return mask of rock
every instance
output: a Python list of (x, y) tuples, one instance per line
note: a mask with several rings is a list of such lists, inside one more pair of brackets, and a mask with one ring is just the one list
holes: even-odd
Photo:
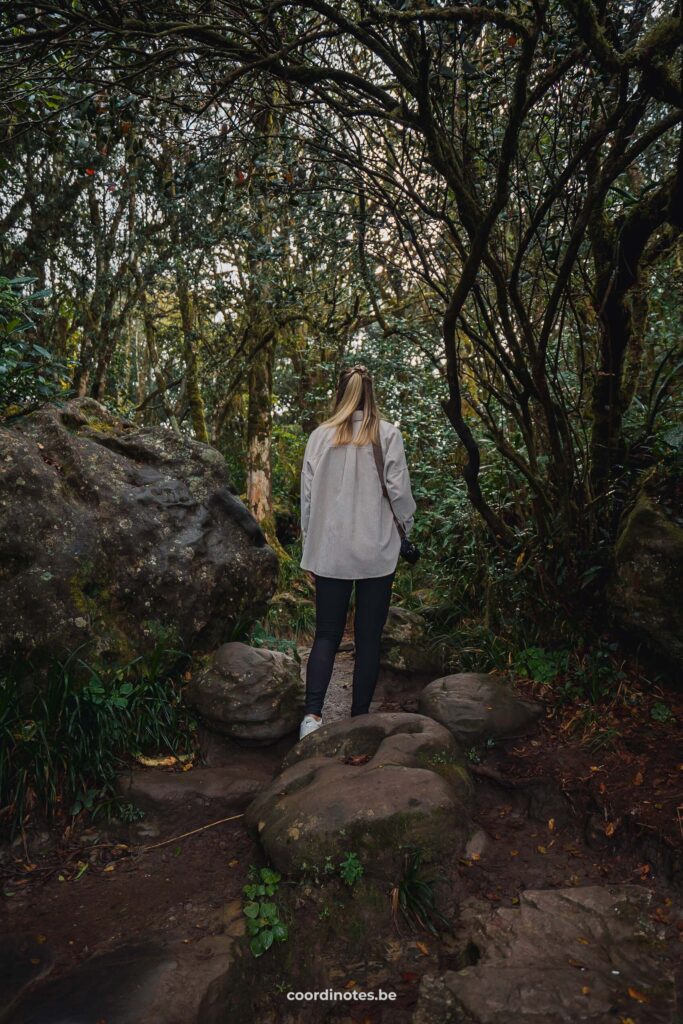
[(58, 977), (48, 979), (24, 992), (7, 1016), (2, 1017), (3, 1024), (94, 1024), (101, 1021), (110, 1024), (185, 1024), (197, 1020), (199, 1004), (215, 978), (224, 972), (230, 960), (234, 939), (228, 935), (208, 936), (190, 944), (179, 942), (168, 944), (154, 937), (136, 943), (126, 944), (93, 956)]
[(305, 690), (299, 663), (295, 658), (278, 651), (254, 647), (238, 642), (229, 642), (217, 649), (194, 675), (184, 691), (186, 701), (194, 707), (211, 728), (241, 741), (260, 742), (272, 742), (297, 728), (301, 720)]
[(0, 1020), (4, 1021), (4, 1014), (8, 1013), (25, 989), (34, 985), (52, 969), (54, 962), (54, 956), (49, 946), (45, 944), (44, 937), (33, 934), (17, 935), (8, 933), (0, 937)]
[(209, 651), (229, 637), (234, 624), (262, 616), (276, 587), (278, 562), (255, 520), (230, 488), (225, 460), (216, 449), (159, 427), (139, 428), (114, 417), (92, 399), (79, 399), (59, 407), (52, 405), (19, 419), (11, 428), (0, 427), (0, 659), (25, 658), (40, 667), (90, 641), (84, 656), (126, 660), (156, 646), (158, 625), (172, 631), (183, 650)]
[(135, 768), (117, 778), (117, 791), (123, 798), (142, 810), (159, 814), (163, 817), (188, 821), (199, 815), (206, 819), (208, 813), (214, 813), (216, 818), (240, 811), (248, 805), (263, 786), (271, 781), (271, 774), (263, 771), (252, 774), (245, 773), (243, 765), (233, 767), (211, 768), (197, 767), (185, 772), (166, 771), (159, 769)]
[(412, 1024), (504, 1024), (573, 1024), (577, 1021), (599, 1024), (609, 1021), (670, 1022), (675, 1018), (675, 985), (670, 969), (663, 962), (663, 927), (652, 918), (653, 892), (634, 885), (523, 891), (518, 908), (492, 906), (471, 897), (460, 906), (463, 941), (469, 941), (472, 965), (458, 971), (447, 971), (442, 976), (428, 975), (422, 981)]
[(390, 606), (381, 639), (380, 654), (380, 666), (406, 673), (418, 672), (441, 672), (447, 670), (449, 657), (452, 653), (443, 643), (434, 647), (429, 644), (426, 621), (419, 613), (397, 606)]
[(683, 484), (679, 479), (662, 479), (661, 474), (653, 473), (644, 483), (633, 508), (622, 523), (614, 552), (614, 575), (608, 587), (608, 598), (622, 626), (631, 631), (655, 653), (673, 665), (679, 665), (683, 659), (683, 510), (681, 503)]
[(326, 724), (297, 743), (283, 761), (281, 773), (251, 803), (245, 813), (245, 827), (260, 842), (274, 866), (285, 873), (296, 873), (314, 865), (320, 867), (328, 855), (336, 862), (345, 849), (356, 852), (367, 873), (394, 876), (401, 871), (405, 847), (415, 843), (423, 848), (425, 863), (459, 856), (471, 832), (470, 817), (473, 788), (471, 778), (451, 733), (433, 721), (420, 715), (397, 713), (373, 713)]
[(473, 859), (478, 860), (490, 846), (491, 841), (489, 836), (483, 829), (479, 828), (474, 831), (468, 840), (463, 852), (463, 856), (467, 859)]
[(446, 726), (461, 743), (467, 747), (489, 739), (498, 739), (521, 736), (529, 732), (543, 714), (543, 706), (518, 695), (506, 684), (489, 674), (461, 673), (442, 677), (431, 682), (420, 693), (418, 705), (419, 712), (432, 718)]

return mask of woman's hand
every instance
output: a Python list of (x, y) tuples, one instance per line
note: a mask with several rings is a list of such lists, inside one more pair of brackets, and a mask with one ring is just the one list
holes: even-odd
[(305, 570), (306, 575), (308, 576), (313, 585), (315, 585), (315, 575), (312, 571)]

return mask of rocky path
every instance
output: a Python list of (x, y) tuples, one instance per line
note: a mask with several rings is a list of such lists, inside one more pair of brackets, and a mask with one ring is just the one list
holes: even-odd
[[(595, 831), (594, 808), (577, 793), (568, 796), (553, 778), (509, 778), (505, 767), (523, 751), (525, 740), (502, 740), (490, 755), (469, 763), (474, 791), (468, 842), (448, 861), (437, 893), (455, 928), (437, 938), (425, 930), (395, 929), (386, 915), (388, 895), (373, 916), (358, 898), (341, 885), (326, 894), (306, 880), (282, 890), (291, 919), (291, 940), (255, 961), (242, 954), (244, 929), (242, 890), (250, 865), (264, 865), (263, 851), (240, 817), (180, 839), (185, 832), (241, 813), (276, 777), (298, 743), (296, 734), (264, 747), (245, 747), (208, 733), (204, 735), (205, 765), (188, 772), (142, 769), (126, 782), (131, 800), (147, 810), (146, 818), (123, 829), (95, 828), (59, 844), (51, 836), (27, 858), (19, 845), (5, 859), (4, 939), (0, 951), (0, 1024), (219, 1024), (247, 994), (247, 1010), (231, 1018), (247, 1024), (301, 1024), (305, 1021), (377, 1024), (509, 1024), (563, 1024), (581, 1019), (597, 1024), (676, 1024), (683, 1019), (680, 990), (683, 919), (680, 880), (670, 865), (636, 845), (612, 847)], [(340, 990), (381, 988), (398, 996), (389, 1008), (360, 1003), (293, 1011), (284, 994), (299, 978)], [(370, 714), (415, 714), (425, 678), (382, 671)], [(353, 659), (348, 636), (337, 658), (324, 709), (324, 722), (343, 737), (348, 732)], [(360, 772), (372, 752), (355, 748)], [(309, 957), (313, 943), (319, 956), (315, 969)], [(304, 676), (307, 648), (300, 649)]]

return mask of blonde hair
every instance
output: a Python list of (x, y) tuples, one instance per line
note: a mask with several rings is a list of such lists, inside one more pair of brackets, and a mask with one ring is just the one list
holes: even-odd
[[(337, 427), (332, 444), (337, 445), (352, 443), (359, 445), (379, 442), (379, 425), (381, 414), (375, 398), (372, 379), (366, 367), (360, 363), (343, 370), (340, 375), (336, 391), (334, 412), (319, 425)], [(353, 436), (352, 415), (361, 405), (364, 413), (357, 435)]]

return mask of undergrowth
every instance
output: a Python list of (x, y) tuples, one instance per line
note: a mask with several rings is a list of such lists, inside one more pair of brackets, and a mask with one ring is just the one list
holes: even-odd
[(26, 669), (15, 669), (0, 679), (0, 825), (12, 838), (37, 814), (52, 822), (87, 811), (110, 816), (117, 813), (118, 803), (114, 788), (117, 771), (133, 754), (184, 753), (192, 748), (195, 724), (181, 701), (179, 672), (171, 672), (170, 664), (178, 662), (178, 653), (160, 641), (150, 653), (123, 664), (106, 667), (82, 659), (76, 651), (66, 661), (54, 663), (46, 678), (38, 682), (27, 678)]

